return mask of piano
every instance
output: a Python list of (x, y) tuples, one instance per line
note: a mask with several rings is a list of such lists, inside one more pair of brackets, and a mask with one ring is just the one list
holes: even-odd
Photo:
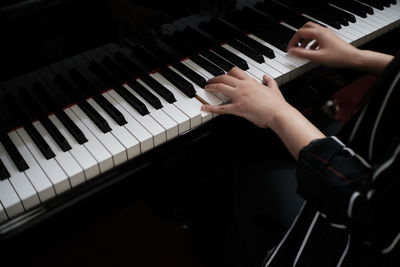
[[(288, 0), (193, 1), (189, 4), (184, 1), (72, 1), (63, 0), (53, 1), (28, 0), (23, 1), (7, 1), (0, 5), (0, 24), (6, 35), (1, 48), (0, 108), (0, 242), (5, 246), (14, 238), (68, 209), (78, 208), (80, 203), (125, 180), (143, 176), (142, 172), (167, 159), (172, 150), (192, 149), (189, 144), (196, 142), (202, 146), (231, 146), (240, 138), (240, 125), (249, 125), (228, 116), (217, 116), (200, 111), (202, 103), (219, 105), (230, 101), (226, 96), (207, 93), (203, 89), (209, 78), (226, 73), (235, 65), (259, 81), (264, 73), (274, 78), (283, 90), (321, 67), (308, 61), (287, 55), (286, 50), (287, 42), (296, 30), (308, 21), (313, 21), (331, 29), (347, 42), (359, 47), (367, 47), (380, 41), (398, 37), (400, 21), (400, 3), (395, 0), (319, 0), (302, 1)], [(197, 162), (198, 169), (207, 168), (207, 162)], [(216, 136), (221, 139), (212, 143), (203, 142)], [(384, 42), (385, 48), (396, 46), (391, 42)], [(226, 129), (238, 132), (229, 137)], [(53, 34), (51, 39), (46, 39), (47, 34)], [(209, 163), (219, 168), (216, 162)], [(18, 31), (25, 32), (24, 38)]]

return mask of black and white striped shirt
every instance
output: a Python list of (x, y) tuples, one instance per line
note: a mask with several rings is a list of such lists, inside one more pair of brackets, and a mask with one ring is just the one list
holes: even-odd
[(306, 201), (289, 230), (270, 256), (266, 261), (265, 266), (317, 266), (321, 267), (336, 266), (400, 266), (400, 178), (400, 57), (398, 56), (388, 66), (370, 90), (371, 96), (368, 102), (352, 120), (352, 128), (347, 135), (339, 138), (333, 136), (313, 141), (300, 152), (297, 171), (298, 192)]

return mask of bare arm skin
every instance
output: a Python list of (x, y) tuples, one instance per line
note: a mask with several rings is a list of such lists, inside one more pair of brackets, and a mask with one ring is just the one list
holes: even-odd
[[(297, 110), (286, 102), (274, 80), (264, 74), (263, 85), (247, 75), (244, 71), (235, 67), (225, 75), (218, 76), (209, 80), (206, 90), (213, 93), (222, 93), (231, 99), (231, 103), (218, 106), (204, 105), (201, 110), (219, 114), (232, 114), (245, 118), (260, 127), (272, 129), (281, 139), (295, 159), (298, 159), (299, 151), (313, 140), (326, 137)], [(375, 52), (358, 49), (342, 40), (330, 30), (310, 21), (297, 31), (291, 39), (288, 45), (288, 53), (303, 58), (325, 65), (333, 67), (342, 67), (358, 69), (373, 73), (380, 73), (394, 57), (392, 56)]]
[(231, 99), (231, 103), (219, 106), (205, 105), (201, 108), (205, 111), (220, 114), (233, 114), (247, 119), (256, 125), (263, 128), (271, 128), (282, 140), (292, 155), (297, 159), (300, 149), (308, 144), (315, 139), (324, 137), (324, 135), (298, 111), (286, 102), (274, 80), (267, 76), (263, 76), (263, 85), (250, 77), (246, 73), (240, 69), (235, 67), (227, 74), (210, 79), (208, 84), (205, 89), (209, 92), (216, 93), (221, 93), (227, 96)]

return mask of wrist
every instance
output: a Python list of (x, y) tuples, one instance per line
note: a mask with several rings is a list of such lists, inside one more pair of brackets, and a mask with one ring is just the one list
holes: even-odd
[(367, 50), (363, 50), (357, 49), (357, 53), (354, 56), (354, 61), (352, 61), (352, 63), (350, 67), (355, 69), (377, 74), (383, 71), (383, 70), (389, 63), (393, 58), (393, 56), (391, 55), (381, 53), (373, 51)]
[(279, 132), (279, 130), (283, 124), (290, 121), (298, 119), (302, 115), (299, 111), (289, 104), (287, 103), (286, 105), (282, 107), (278, 110), (273, 113), (268, 124), (271, 129), (275, 132)]
[(353, 52), (350, 56), (350, 60), (346, 61), (348, 62), (348, 65), (345, 67), (349, 68), (359, 70), (363, 68), (368, 61), (367, 56), (367, 50), (363, 50), (356, 48), (355, 48)]

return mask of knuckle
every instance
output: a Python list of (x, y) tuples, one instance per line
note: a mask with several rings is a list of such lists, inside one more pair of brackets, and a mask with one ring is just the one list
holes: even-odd
[(305, 23), (304, 26), (313, 26), (314, 25), (313, 22), (309, 21)]

